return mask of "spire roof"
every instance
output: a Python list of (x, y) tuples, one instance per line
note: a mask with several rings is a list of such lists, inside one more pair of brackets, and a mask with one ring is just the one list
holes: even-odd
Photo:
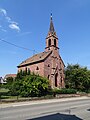
[(51, 12), (50, 24), (49, 32), (54, 33), (55, 31), (52, 19), (52, 14)]

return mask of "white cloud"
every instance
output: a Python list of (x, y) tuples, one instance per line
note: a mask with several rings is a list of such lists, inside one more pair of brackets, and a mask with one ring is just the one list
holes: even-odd
[(20, 30), (19, 26), (17, 24), (13, 23), (11, 23), (10, 25), (9, 23), (9, 28), (16, 30), (19, 32)]
[(11, 22), (11, 18), (7, 16), (6, 17), (7, 22)]
[[(7, 22), (10, 29), (15, 30), (18, 32), (20, 31), (20, 28), (17, 22), (13, 21), (7, 14), (7, 11), (4, 9), (0, 8), (0, 15), (2, 16), (3, 15), (6, 21)], [(6, 30), (3, 29), (4, 33)]]
[(20, 31), (20, 27), (19, 27), (18, 23), (10, 20), (9, 24), (10, 22), (9, 27), (10, 28), (17, 31), (18, 33)]
[(7, 13), (5, 9), (0, 8), (0, 13), (6, 16), (7, 16)]

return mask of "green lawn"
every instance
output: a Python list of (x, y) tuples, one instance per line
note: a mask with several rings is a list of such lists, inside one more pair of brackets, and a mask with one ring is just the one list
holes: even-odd
[(9, 91), (9, 89), (1, 88), (0, 89), (0, 93), (7, 92)]

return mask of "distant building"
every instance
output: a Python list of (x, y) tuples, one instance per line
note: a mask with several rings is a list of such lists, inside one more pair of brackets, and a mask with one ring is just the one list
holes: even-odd
[(6, 79), (10, 77), (15, 78), (16, 76), (16, 74), (6, 74), (4, 78), (5, 82), (6, 80)]
[(3, 84), (7, 82), (1, 77), (0, 78), (0, 84)]
[(33, 56), (27, 59), (17, 66), (18, 67), (18, 71), (30, 70), (30, 71), (35, 73), (36, 74), (40, 74), (38, 75), (46, 77), (48, 78), (50, 82), (50, 86), (53, 88), (57, 87), (59, 88), (63, 88), (65, 87), (64, 78), (65, 77), (64, 74), (64, 68), (65, 66), (63, 61), (60, 55), (59, 54), (58, 39), (58, 38), (55, 31), (52, 19), (52, 15), (50, 21), (50, 26), (48, 34), (46, 38), (46, 47), (44, 52), (37, 54), (36, 54)]

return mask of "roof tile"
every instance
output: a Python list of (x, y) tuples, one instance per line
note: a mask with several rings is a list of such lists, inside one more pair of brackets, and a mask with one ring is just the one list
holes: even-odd
[(24, 61), (18, 66), (16, 67), (19, 67), (30, 64), (35, 64), (33, 63), (39, 62), (47, 58), (51, 53), (51, 51), (45, 52), (47, 51), (40, 53), (39, 54), (35, 54), (35, 55), (29, 58)]

